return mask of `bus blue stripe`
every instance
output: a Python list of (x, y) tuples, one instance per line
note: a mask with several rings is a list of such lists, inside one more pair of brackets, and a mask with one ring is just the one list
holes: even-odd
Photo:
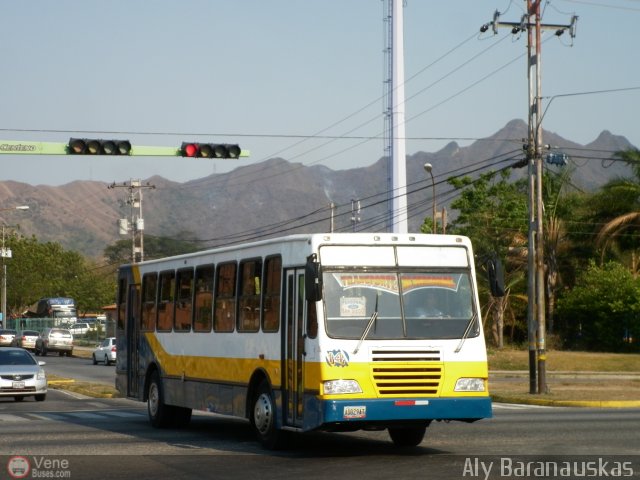
[[(416, 399), (381, 399), (360, 401), (356, 400), (331, 400), (322, 402), (321, 408), (323, 412), (324, 422), (328, 423), (341, 422), (368, 422), (398, 420), (472, 420), (492, 417), (491, 400), (488, 396), (479, 398), (429, 398), (427, 404), (407, 405), (401, 403), (409, 403)], [(359, 412), (358, 407), (364, 407), (360, 417), (353, 412)]]

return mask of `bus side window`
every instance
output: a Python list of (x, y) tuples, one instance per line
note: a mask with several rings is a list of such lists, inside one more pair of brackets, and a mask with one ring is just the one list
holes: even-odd
[(146, 331), (151, 331), (155, 330), (156, 324), (156, 317), (157, 313), (156, 306), (157, 273), (148, 274), (143, 277), (142, 284), (142, 301), (141, 324), (141, 330)]
[(195, 280), (194, 321), (194, 331), (199, 332), (207, 332), (211, 331), (213, 320), (212, 311), (213, 313), (213, 306), (212, 302), (213, 298), (214, 270), (214, 265), (205, 265), (196, 267)]
[(233, 332), (235, 327), (236, 299), (236, 272), (237, 268), (236, 263), (218, 264), (215, 292), (214, 325), (215, 332)]
[(238, 331), (251, 332), (258, 332), (260, 325), (260, 287), (262, 271), (262, 263), (260, 259), (244, 261), (240, 263), (239, 302)]
[(191, 329), (192, 316), (193, 274), (193, 269), (189, 268), (190, 269), (179, 270), (176, 283), (177, 290), (176, 295), (176, 306), (174, 322), (174, 330), (179, 331), (190, 331)]
[(279, 332), (280, 320), (282, 262), (282, 260), (280, 256), (267, 258), (265, 262), (264, 277), (262, 288), (262, 330), (265, 332)]
[(174, 311), (175, 271), (170, 271), (161, 272), (160, 277), (158, 301), (157, 310), (158, 308), (157, 331), (170, 331), (173, 325)]

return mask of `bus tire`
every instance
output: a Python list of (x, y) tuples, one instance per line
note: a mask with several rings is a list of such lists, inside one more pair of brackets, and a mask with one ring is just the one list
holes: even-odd
[(426, 430), (426, 426), (419, 427), (391, 427), (387, 429), (394, 444), (399, 447), (414, 447), (420, 444), (424, 437)]
[(264, 448), (272, 450), (278, 450), (284, 446), (285, 436), (286, 432), (276, 429), (276, 407), (273, 394), (267, 381), (264, 379), (258, 388), (254, 397), (251, 413), (251, 423), (257, 435), (258, 439)]
[(148, 414), (151, 425), (156, 428), (166, 428), (172, 426), (173, 419), (172, 416), (172, 408), (164, 403), (164, 397), (161, 380), (157, 370), (150, 375), (149, 382), (147, 389), (147, 400)]

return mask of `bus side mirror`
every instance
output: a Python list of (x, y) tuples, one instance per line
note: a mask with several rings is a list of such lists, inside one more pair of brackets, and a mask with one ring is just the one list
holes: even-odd
[(305, 267), (305, 297), (308, 302), (316, 302), (322, 299), (322, 284), (320, 266), (316, 259), (316, 254), (311, 254), (307, 259)]
[(494, 258), (488, 261), (487, 264), (488, 278), (491, 294), (494, 297), (501, 297), (505, 296), (504, 275), (504, 271), (502, 263), (498, 257), (494, 257)]

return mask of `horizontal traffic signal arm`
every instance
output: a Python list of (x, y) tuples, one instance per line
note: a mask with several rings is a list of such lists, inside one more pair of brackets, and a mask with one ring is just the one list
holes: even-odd
[[(69, 149), (71, 141), (67, 143), (49, 142), (15, 141), (11, 140), (0, 140), (0, 155), (4, 154), (13, 155), (19, 154), (32, 155), (69, 155)], [(128, 155), (131, 156), (183, 156), (182, 148), (158, 146), (147, 146), (131, 145)], [(240, 150), (239, 157), (250, 157), (250, 151), (248, 150)], [(92, 155), (89, 153), (84, 153), (84, 155)], [(79, 139), (83, 141), (89, 139)]]

